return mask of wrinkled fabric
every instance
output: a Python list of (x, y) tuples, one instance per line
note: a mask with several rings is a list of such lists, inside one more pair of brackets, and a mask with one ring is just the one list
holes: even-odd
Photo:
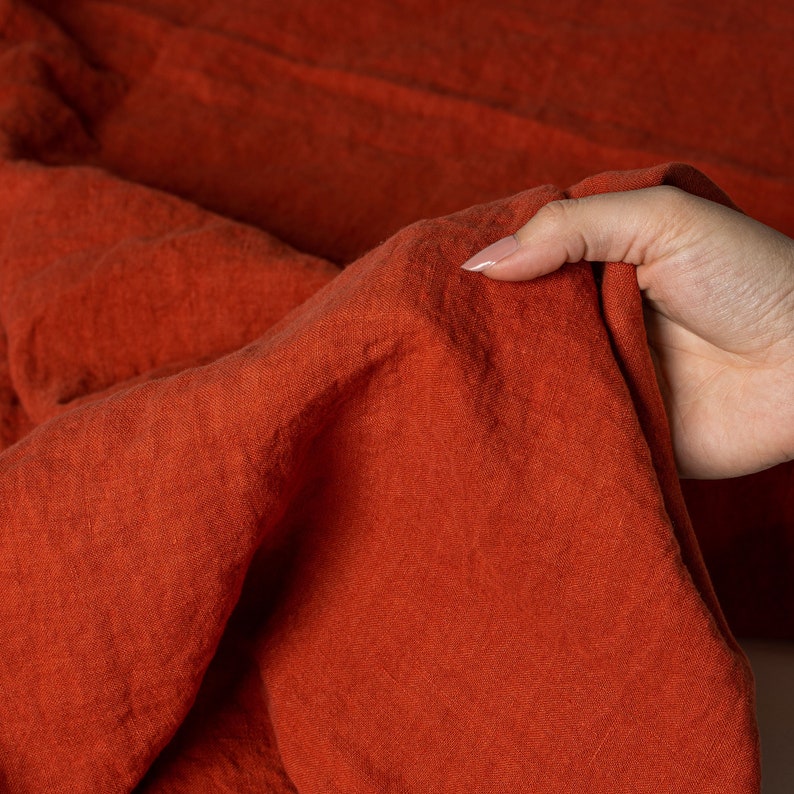
[[(621, 263), (578, 263), (533, 283), (497, 283), (458, 268), (470, 255), (520, 226), (549, 200), (667, 184), (733, 206), (726, 193), (692, 165), (654, 165), (676, 156), (699, 165), (751, 213), (791, 234), (790, 85), (768, 76), (791, 59), (788, 48), (766, 50), (792, 26), (782, 4), (770, 29), (739, 8), (704, 21), (689, 12), (647, 11), (632, 25), (608, 6), (587, 32), (575, 23), (575, 3), (554, 10), (373, 4), (356, 11), (247, 2), (2, 2), (0, 172), (0, 782), (12, 792), (160, 792), (759, 791), (759, 763), (752, 674), (733, 632), (793, 637), (794, 475), (791, 465), (727, 483), (679, 483), (647, 343), (634, 268)], [(734, 105), (693, 79), (709, 65), (733, 75), (736, 40), (769, 56), (734, 84)], [(654, 115), (683, 86), (693, 89), (665, 125)], [(606, 80), (594, 98), (581, 82)], [(663, 78), (639, 81), (652, 63)]]

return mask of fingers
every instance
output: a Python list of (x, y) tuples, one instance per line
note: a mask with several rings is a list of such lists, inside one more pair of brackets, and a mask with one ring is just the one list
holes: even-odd
[(513, 281), (531, 279), (554, 271), (566, 263), (585, 261), (620, 261), (638, 265), (646, 263), (664, 247), (672, 245), (675, 232), (670, 225), (670, 219), (685, 216), (690, 196), (676, 188), (662, 186), (653, 188), (556, 201), (546, 205), (526, 224), (513, 235), (498, 241), (474, 256), (463, 265), (463, 269), (481, 272), (492, 279)]

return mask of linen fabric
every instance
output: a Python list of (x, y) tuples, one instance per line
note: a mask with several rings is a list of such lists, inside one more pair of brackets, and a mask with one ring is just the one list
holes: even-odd
[[(689, 32), (693, 50), (673, 53), (654, 26), (662, 10), (645, 10), (634, 28), (606, 5), (589, 39), (574, 23), (581, 3), (554, 10), (372, 4), (362, 11), (257, 3), (99, 2), (2, 3), (0, 219), (0, 786), (9, 791), (296, 792), (623, 791), (758, 792), (759, 764), (752, 675), (731, 628), (791, 637), (792, 467), (722, 484), (679, 484), (644, 331), (640, 296), (631, 266), (581, 262), (532, 283), (497, 283), (458, 268), (472, 253), (514, 230), (552, 199), (668, 184), (729, 205), (727, 194), (691, 165), (655, 164), (673, 154), (703, 167), (759, 218), (792, 233), (790, 160), (761, 133), (790, 130), (790, 88), (767, 76), (791, 57), (777, 49), (736, 88), (741, 101), (756, 102), (749, 85), (765, 86), (752, 126), (726, 138), (703, 106), (715, 100), (708, 81), (667, 126), (648, 115), (700, 63), (731, 73), (735, 40), (764, 52), (792, 23), (782, 4), (769, 31), (738, 7), (708, 23), (679, 9), (667, 21)], [(589, 67), (617, 41), (624, 45), (601, 99), (573, 115)], [(631, 53), (657, 54), (666, 83), (638, 88)], [(735, 119), (722, 92), (719, 123)], [(569, 72), (553, 71), (564, 43)], [(626, 84), (636, 104), (617, 108)]]

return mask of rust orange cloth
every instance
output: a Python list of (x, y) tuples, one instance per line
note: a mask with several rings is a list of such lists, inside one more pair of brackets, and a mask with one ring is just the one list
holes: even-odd
[[(692, 50), (657, 39), (653, 12), (629, 29), (617, 5), (597, 19), (588, 50), (574, 22), (583, 2), (548, 12), (493, 8), (465, 14), (454, 4), (368, 4), (366, 10), (268, 2), (2, 2), (0, 253), (0, 787), (11, 792), (461, 792), (756, 792), (760, 784), (752, 675), (728, 625), (789, 637), (794, 605), (790, 589), (794, 523), (790, 465), (730, 484), (687, 484), (685, 503), (648, 351), (633, 267), (583, 262), (530, 284), (500, 284), (458, 268), (471, 254), (515, 229), (549, 200), (667, 183), (726, 204), (727, 195), (691, 165), (651, 165), (674, 153), (701, 165), (758, 217), (791, 233), (792, 163), (752, 128), (728, 137), (708, 113), (708, 83), (665, 128), (645, 117), (694, 63), (732, 67), (734, 38), (763, 50), (792, 24), (782, 4), (772, 32), (731, 17), (664, 16), (691, 33)], [(584, 103), (601, 30), (607, 43), (624, 42), (603, 108)], [(759, 130), (784, 127), (791, 88), (770, 80)], [(667, 84), (641, 83), (626, 58), (665, 54)], [(750, 571), (773, 565), (754, 602), (751, 576), (732, 576), (745, 555)], [(575, 49), (567, 77), (556, 70), (565, 40)], [(541, 182), (567, 184), (603, 167), (614, 168), (563, 191)], [(775, 49), (755, 79), (791, 57)], [(639, 105), (616, 107), (627, 83)], [(737, 82), (737, 101), (753, 101), (748, 82)], [(546, 67), (528, 60), (533, 41)]]

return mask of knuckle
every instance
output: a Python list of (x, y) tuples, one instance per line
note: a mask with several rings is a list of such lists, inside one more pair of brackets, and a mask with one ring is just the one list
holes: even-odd
[(655, 201), (659, 203), (659, 209), (666, 212), (676, 214), (687, 211), (691, 208), (693, 196), (689, 193), (677, 187), (670, 185), (661, 185), (652, 189)]
[(651, 218), (656, 231), (656, 239), (662, 249), (678, 247), (680, 239), (686, 239), (693, 234), (703, 221), (703, 207), (702, 200), (682, 189), (668, 185), (663, 185), (652, 189), (654, 204), (650, 205), (652, 211)]
[(568, 221), (573, 210), (578, 204), (578, 199), (559, 199), (546, 204), (536, 213), (536, 218), (539, 224), (555, 227)]

